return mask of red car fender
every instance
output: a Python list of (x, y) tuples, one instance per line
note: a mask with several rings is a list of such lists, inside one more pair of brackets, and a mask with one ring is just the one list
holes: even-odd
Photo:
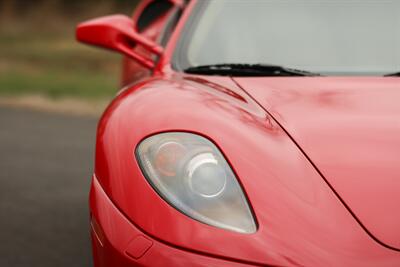
[[(391, 266), (398, 256), (396, 252), (385, 249), (368, 236), (358, 224), (287, 134), (229, 78), (203, 78), (176, 74), (165, 79), (160, 77), (144, 82), (126, 90), (113, 101), (104, 114), (98, 127), (95, 172), (106, 193), (132, 224), (151, 237), (179, 248), (233, 260), (240, 260), (247, 263), (291, 266), (302, 265), (320, 266), (329, 262), (344, 266), (368, 266), (367, 261), (372, 266)], [(234, 170), (254, 210), (259, 227), (255, 234), (241, 234), (213, 227), (193, 220), (170, 206), (156, 193), (143, 176), (134, 155), (137, 145), (148, 136), (167, 131), (185, 131), (200, 134), (212, 140), (220, 149)]]

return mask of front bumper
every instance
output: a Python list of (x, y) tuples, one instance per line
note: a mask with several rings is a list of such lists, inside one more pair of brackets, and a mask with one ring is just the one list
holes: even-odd
[(165, 267), (172, 266), (189, 266), (198, 267), (202, 266), (206, 267), (215, 266), (255, 266), (239, 262), (229, 260), (178, 248), (171, 244), (167, 244), (144, 233), (124, 216), (120, 210), (116, 207), (108, 197), (95, 177), (93, 177), (90, 195), (91, 221), (91, 226), (92, 246), (94, 263), (94, 267), (113, 266), (125, 267), (132, 266), (161, 266)]

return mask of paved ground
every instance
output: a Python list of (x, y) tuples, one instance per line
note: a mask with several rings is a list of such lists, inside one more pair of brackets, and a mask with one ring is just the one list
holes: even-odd
[(91, 266), (90, 245), (88, 227), (88, 218), (87, 197), (92, 169), (94, 140), (95, 135), (96, 119), (46, 113), (27, 110), (6, 108), (0, 107), (0, 266), (8, 267), (23, 266), (58, 267)]

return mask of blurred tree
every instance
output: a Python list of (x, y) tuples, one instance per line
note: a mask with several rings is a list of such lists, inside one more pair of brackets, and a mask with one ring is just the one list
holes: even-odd
[(0, 0), (0, 16), (2, 19), (15, 17), (26, 16), (32, 13), (36, 14), (39, 10), (45, 16), (54, 14), (64, 16), (81, 16), (87, 13), (96, 13), (95, 11), (100, 9), (107, 13), (118, 12), (128, 14), (130, 14), (139, 0), (34, 0), (36, 1), (28, 0)]

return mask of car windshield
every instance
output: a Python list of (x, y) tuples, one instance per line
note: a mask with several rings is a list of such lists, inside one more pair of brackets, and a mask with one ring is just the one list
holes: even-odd
[(220, 64), (263, 64), (280, 66), (327, 75), (382, 75), (400, 71), (400, 1), (396, 0), (274, 0), (223, 0), (213, 1), (203, 0), (198, 2), (194, 12), (182, 35), (174, 56), (173, 64), (178, 70)]

